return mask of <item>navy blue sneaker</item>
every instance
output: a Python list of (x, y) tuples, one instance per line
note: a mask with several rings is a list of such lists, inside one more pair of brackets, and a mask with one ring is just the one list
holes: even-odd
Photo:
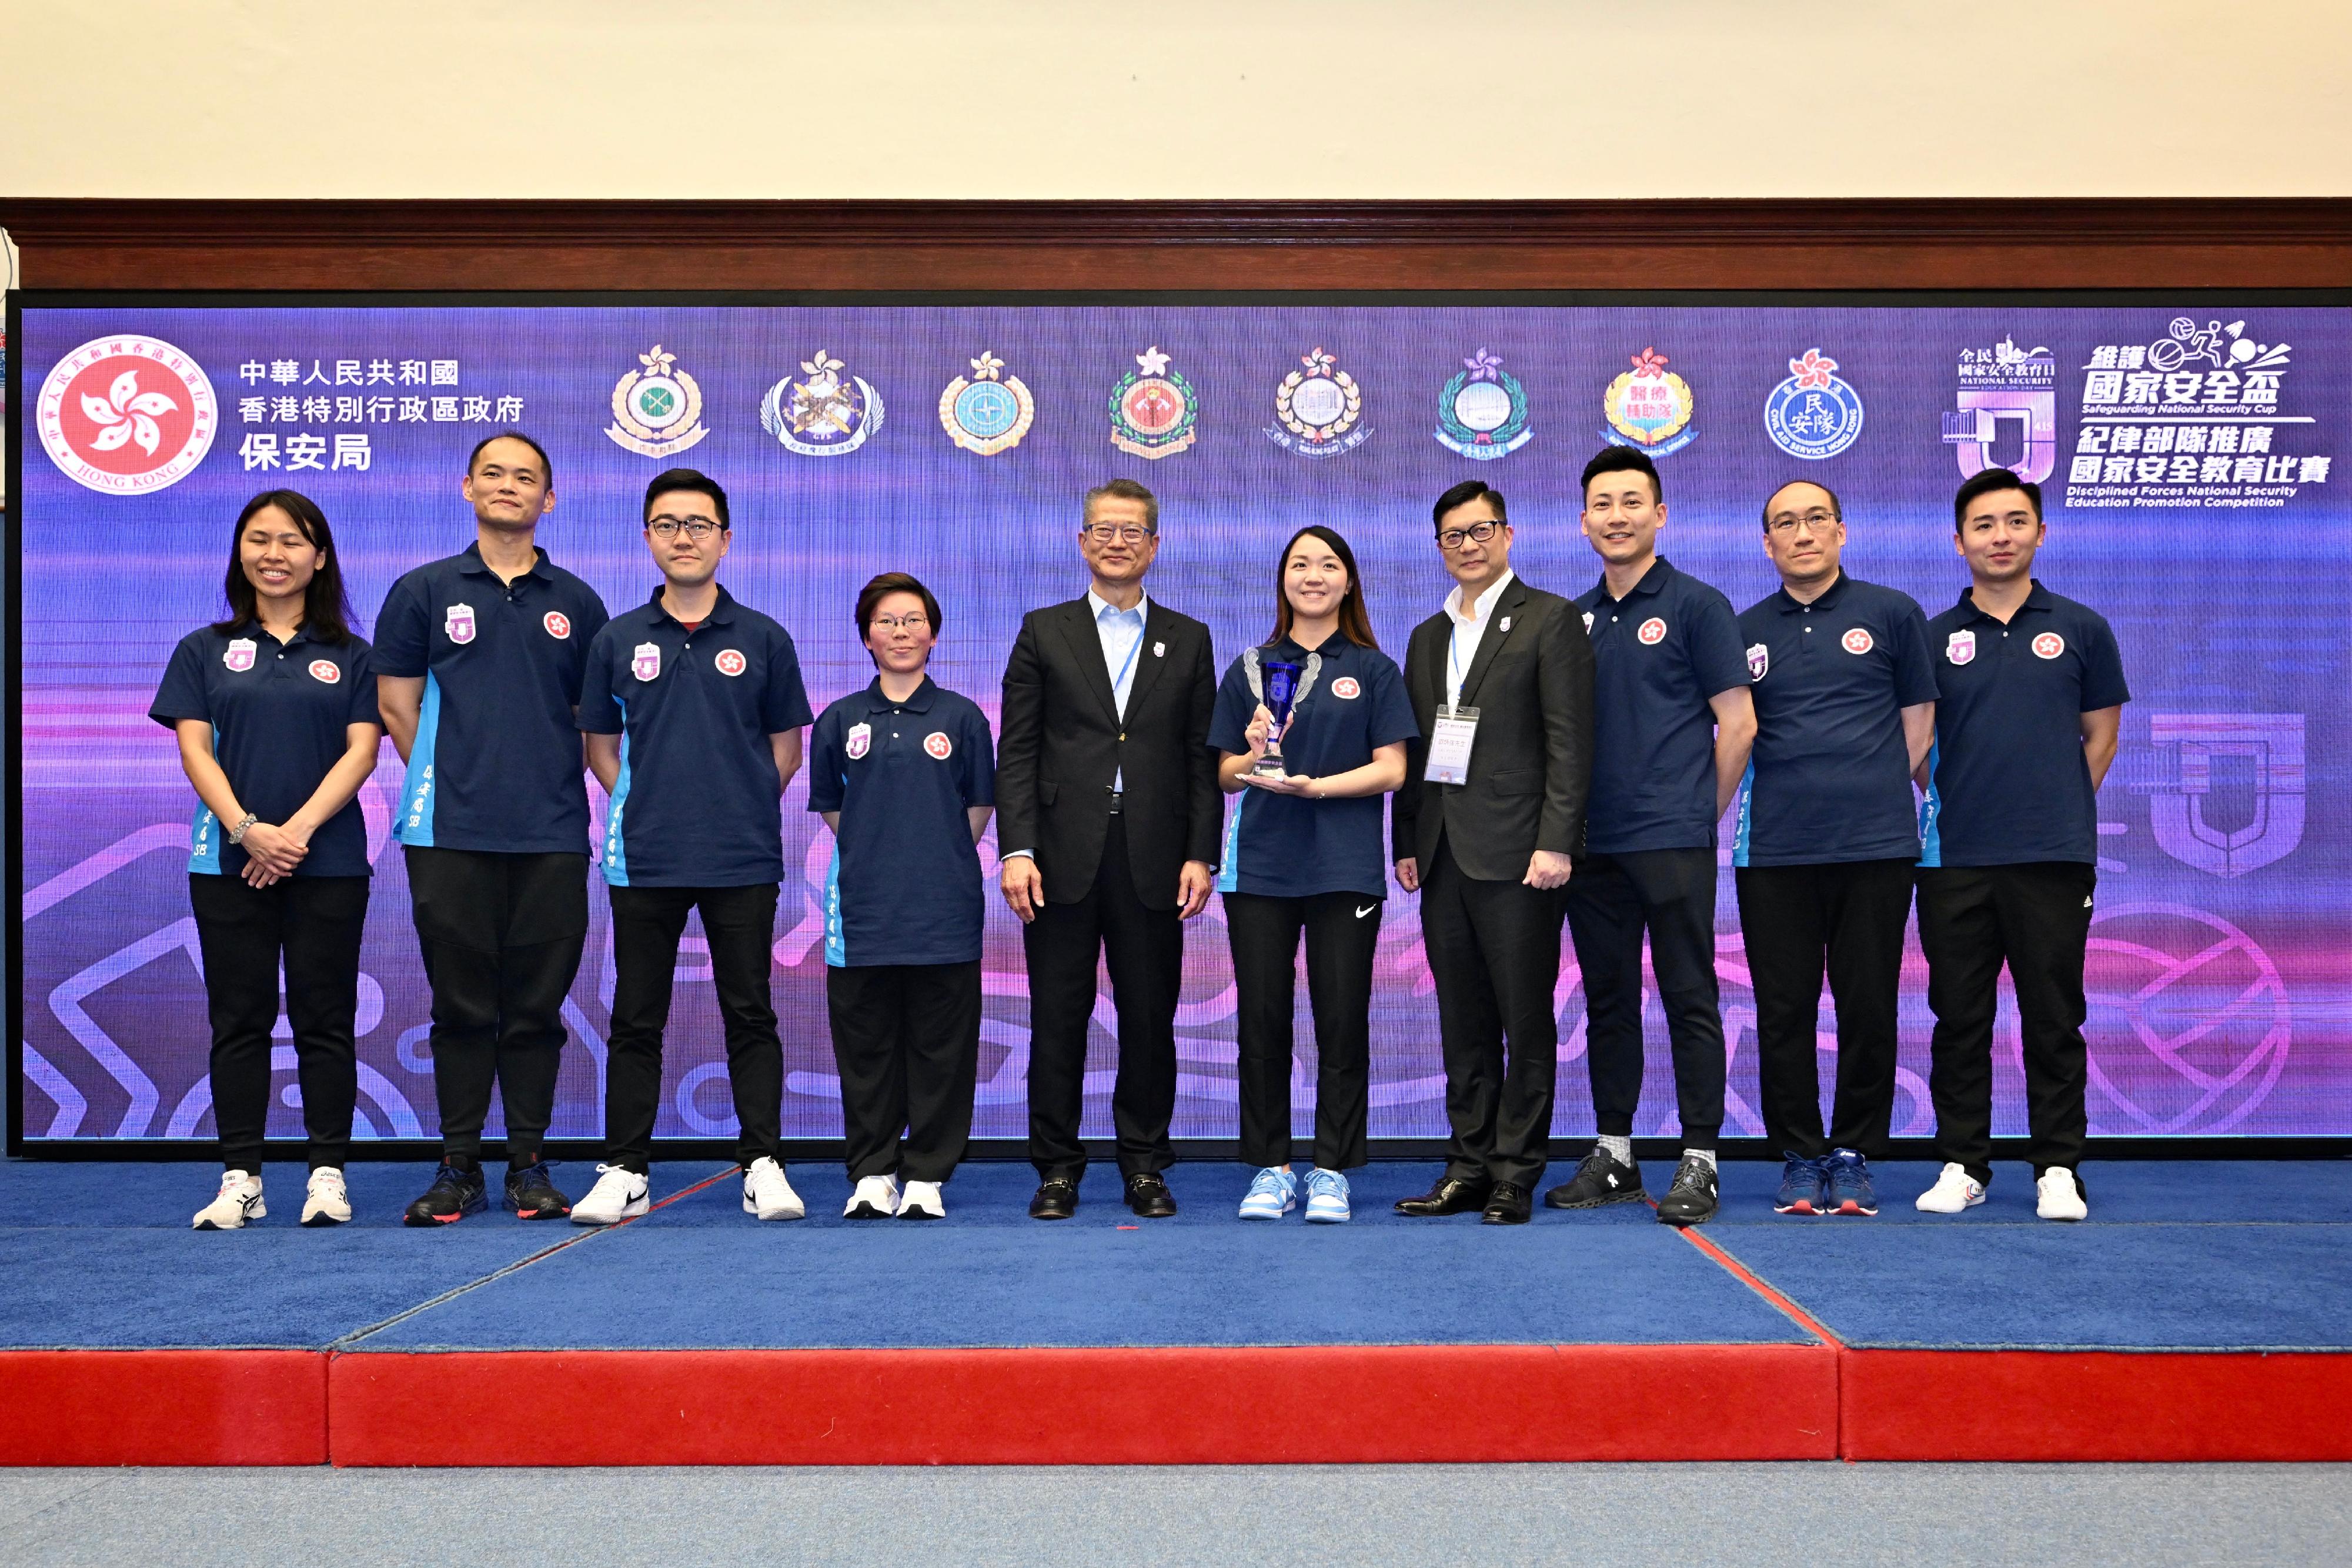
[(1827, 1214), (1874, 1217), (1878, 1211), (1873, 1182), (1864, 1157), (1852, 1149), (1835, 1149), (1823, 1162), (1827, 1190)]
[(1816, 1215), (1827, 1211), (1823, 1162), (1784, 1153), (1784, 1175), (1774, 1206), (1777, 1213)]
[(407, 1207), (404, 1218), (404, 1226), (420, 1228), (454, 1223), (465, 1216), (481, 1212), (488, 1207), (485, 1184), (478, 1163), (469, 1162), (463, 1169), (445, 1157), (429, 1189)]
[(508, 1207), (515, 1210), (519, 1219), (540, 1220), (565, 1218), (572, 1212), (569, 1197), (554, 1186), (549, 1164), (541, 1158), (521, 1167), (509, 1167), (505, 1179), (505, 1195)]

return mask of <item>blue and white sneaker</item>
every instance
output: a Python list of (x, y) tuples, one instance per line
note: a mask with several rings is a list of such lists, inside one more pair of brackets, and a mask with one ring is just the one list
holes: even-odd
[(1276, 1167), (1265, 1167), (1257, 1173), (1239, 1207), (1238, 1217), (1245, 1220), (1276, 1220), (1291, 1210), (1297, 1204), (1297, 1180), (1291, 1172)]
[(1864, 1157), (1853, 1149), (1835, 1149), (1822, 1163), (1827, 1191), (1827, 1214), (1874, 1217), (1878, 1211), (1874, 1185)]
[(1827, 1211), (1823, 1162), (1787, 1153), (1784, 1156), (1783, 1179), (1774, 1202), (1776, 1212), (1786, 1214), (1817, 1215)]
[(1345, 1223), (1350, 1218), (1349, 1188), (1346, 1176), (1338, 1171), (1317, 1167), (1310, 1171), (1307, 1184), (1308, 1196), (1304, 1218), (1308, 1223)]

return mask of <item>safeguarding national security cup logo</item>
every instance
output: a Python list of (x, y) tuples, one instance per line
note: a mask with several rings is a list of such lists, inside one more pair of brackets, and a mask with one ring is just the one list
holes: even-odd
[(1631, 369), (1619, 374), (1603, 392), (1607, 427), (1600, 434), (1612, 444), (1637, 447), (1655, 458), (1679, 450), (1696, 439), (1696, 432), (1689, 428), (1695, 413), (1695, 396), (1684, 377), (1666, 369), (1672, 361), (1647, 346), (1642, 352), (1630, 358)]
[(2086, 967), (2092, 1129), (2105, 1133), (2220, 1133), (2238, 1129), (2272, 1091), (2285, 1066), (2292, 1041), (2292, 1017), (2285, 983), (2275, 962), (2249, 934), (2215, 915), (2183, 904), (2147, 904), (2101, 911), (2091, 924)]
[(1360, 386), (1348, 371), (1338, 367), (1336, 358), (1318, 345), (1300, 359), (1301, 369), (1292, 371), (1277, 387), (1276, 400), (1276, 425), (1264, 432), (1276, 445), (1306, 457), (1327, 457), (1349, 451), (1370, 437), (1372, 430), (1362, 423), (1364, 399)]
[(2305, 826), (2306, 727), (2303, 714), (2158, 713), (2150, 718), (2149, 738), (2162, 769), (2156, 782), (2133, 787), (2149, 797), (2150, 825), (2158, 846), (2176, 861), (2220, 878), (2234, 879), (2283, 859), (2299, 845)]
[(218, 411), (213, 387), (194, 358), (163, 340), (138, 334), (124, 334), (88, 341), (58, 361), (45, 379), (34, 405), (34, 421), (44, 448), (61, 472), (88, 488), (115, 495), (141, 495), (165, 488), (194, 471), (209, 450), (216, 431)]
[(656, 343), (649, 352), (639, 355), (640, 368), (626, 374), (615, 384), (610, 402), (614, 423), (604, 433), (619, 445), (649, 457), (667, 457), (693, 446), (710, 433), (700, 418), (703, 398), (694, 377), (677, 367), (677, 357)]
[(1019, 377), (1003, 375), (1004, 361), (984, 349), (981, 356), (971, 361), (971, 377), (959, 375), (944, 389), (938, 405), (942, 428), (956, 445), (982, 456), (992, 456), (1016, 446), (1034, 425), (1035, 400)]
[(1135, 359), (1139, 370), (1128, 372), (1113, 388), (1108, 401), (1113, 446), (1139, 457), (1157, 460), (1184, 450), (1195, 443), (1198, 411), (1198, 396), (1183, 376), (1171, 368), (1171, 357), (1153, 345)]
[(1499, 459), (1525, 445), (1532, 438), (1528, 398), (1519, 380), (1501, 369), (1502, 358), (1483, 347), (1461, 362), (1465, 368), (1450, 379), (1440, 392), (1436, 441), (1463, 456), (1481, 461)]
[(786, 449), (805, 456), (842, 455), (859, 449), (883, 424), (885, 411), (880, 393), (864, 378), (843, 374), (845, 362), (820, 348), (810, 360), (800, 361), (801, 378), (782, 378), (769, 389), (761, 404), (761, 425)]

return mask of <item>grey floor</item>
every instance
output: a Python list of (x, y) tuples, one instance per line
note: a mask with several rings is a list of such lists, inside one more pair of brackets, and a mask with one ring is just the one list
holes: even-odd
[(2352, 1560), (2352, 1466), (1861, 1465), (1826, 1463), (1648, 1466), (1347, 1467), (1125, 1469), (355, 1470), (0, 1470), (0, 1560), (16, 1568), (45, 1563), (299, 1564), (546, 1561), (572, 1564), (776, 1563), (1215, 1563), (1303, 1562), (1327, 1564), (1787, 1563), (2340, 1563)]

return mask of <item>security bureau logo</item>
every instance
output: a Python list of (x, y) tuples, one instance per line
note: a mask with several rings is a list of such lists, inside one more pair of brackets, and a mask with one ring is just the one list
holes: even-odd
[(1968, 664), (1975, 659), (1977, 650), (1975, 633), (1971, 631), (1963, 630), (1950, 632), (1948, 637), (1947, 656), (1948, 662), (1957, 666)]
[(604, 433), (618, 444), (649, 457), (666, 457), (693, 446), (710, 433), (700, 420), (703, 397), (694, 378), (677, 367), (677, 357), (656, 343), (649, 352), (639, 355), (640, 368), (625, 374), (615, 385), (610, 402), (614, 423)]
[(476, 616), (472, 606), (463, 603), (452, 603), (445, 611), (445, 632), (453, 643), (468, 644), (476, 639), (478, 628)]
[(939, 414), (943, 429), (955, 445), (982, 456), (992, 456), (1016, 446), (1032, 427), (1036, 413), (1034, 397), (1019, 378), (1003, 375), (1004, 362), (984, 349), (981, 356), (969, 361), (971, 376), (958, 375), (943, 391), (939, 402)]
[(257, 643), (254, 639), (237, 638), (230, 641), (224, 654), (224, 666), (233, 673), (243, 673), (254, 668), (257, 653)]
[(1801, 358), (1788, 361), (1791, 374), (1769, 395), (1764, 411), (1765, 427), (1776, 445), (1792, 456), (1810, 461), (1824, 460), (1846, 451), (1858, 438), (1864, 426), (1864, 404), (1853, 388), (1835, 374), (1839, 363), (1812, 347)]
[(1108, 402), (1112, 429), (1110, 443), (1118, 449), (1147, 459), (1160, 459), (1189, 448), (1196, 439), (1197, 395), (1182, 375), (1171, 368), (1171, 357), (1152, 346), (1135, 359), (1139, 370), (1128, 372), (1112, 389)]
[(2009, 468), (2032, 483), (2048, 478), (2055, 467), (2057, 433), (2055, 355), (2046, 347), (2021, 348), (2011, 334), (1990, 348), (1963, 350), (1958, 358), (1958, 410), (1942, 415), (1942, 442), (1954, 447), (1963, 478), (1994, 466)]
[(800, 361), (801, 378), (782, 378), (767, 392), (761, 404), (761, 425), (785, 448), (799, 455), (820, 457), (844, 455), (859, 449), (883, 423), (885, 409), (878, 392), (862, 377), (842, 375), (845, 363), (821, 348), (810, 360)]
[(1613, 444), (1637, 447), (1655, 458), (1682, 449), (1696, 438), (1690, 427), (1695, 411), (1695, 397), (1685, 379), (1665, 368), (1673, 361), (1652, 346), (1629, 359), (1631, 369), (1617, 375), (1605, 390), (1603, 401), (1607, 427), (1600, 434)]
[(1337, 365), (1336, 358), (1318, 345), (1300, 359), (1301, 369), (1292, 371), (1277, 386), (1276, 400), (1276, 425), (1264, 432), (1279, 447), (1307, 457), (1328, 457), (1349, 451), (1370, 437), (1372, 430), (1361, 423), (1364, 404), (1362, 390), (1349, 373)]
[(1435, 440), (1465, 457), (1484, 461), (1498, 459), (1522, 447), (1532, 436), (1528, 399), (1519, 380), (1501, 370), (1502, 359), (1483, 347), (1473, 356), (1461, 361), (1464, 367), (1441, 390)]
[(142, 495), (165, 488), (195, 470), (215, 435), (218, 411), (213, 387), (194, 357), (163, 340), (138, 334), (124, 334), (89, 341), (60, 359), (45, 378), (33, 413), (44, 448), (60, 470), (85, 487), (115, 495)]

